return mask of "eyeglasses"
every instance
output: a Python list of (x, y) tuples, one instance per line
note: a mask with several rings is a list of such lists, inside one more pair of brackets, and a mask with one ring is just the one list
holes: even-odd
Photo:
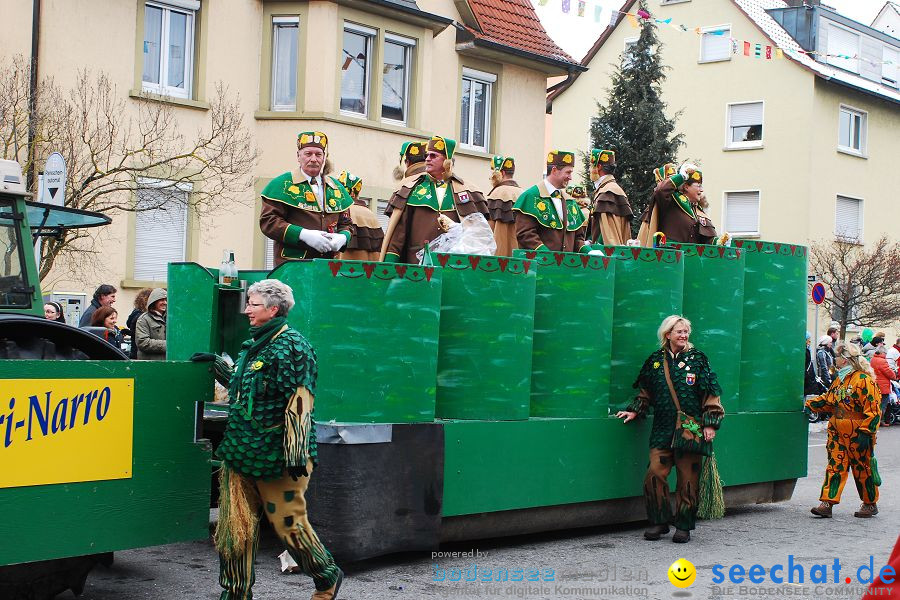
[(247, 302), (246, 306), (249, 307), (261, 307), (265, 306), (264, 303), (257, 303)]

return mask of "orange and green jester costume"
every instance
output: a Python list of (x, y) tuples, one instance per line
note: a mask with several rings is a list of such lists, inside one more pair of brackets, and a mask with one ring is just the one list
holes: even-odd
[(851, 468), (859, 495), (864, 504), (876, 505), (879, 495), (877, 479), (877, 469), (872, 462), (877, 430), (881, 419), (880, 392), (873, 377), (861, 371), (854, 370), (836, 378), (826, 393), (806, 401), (806, 407), (813, 412), (830, 414), (827, 445), (828, 461), (819, 501), (835, 504), (839, 503), (842, 491)]

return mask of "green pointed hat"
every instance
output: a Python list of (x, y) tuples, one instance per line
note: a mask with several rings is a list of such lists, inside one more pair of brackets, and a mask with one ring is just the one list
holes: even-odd
[(597, 148), (591, 150), (591, 165), (594, 166), (612, 167), (616, 165), (615, 151), (608, 149), (595, 149)]
[(658, 168), (653, 171), (656, 183), (659, 183), (677, 172), (674, 164), (670, 163), (666, 163), (666, 164)]
[(515, 172), (515, 159), (510, 156), (502, 156), (496, 155), (492, 157), (491, 164), (492, 171), (504, 171)]
[(338, 178), (340, 182), (351, 194), (354, 198), (358, 197), (362, 187), (363, 182), (361, 178), (354, 175), (348, 171), (344, 170), (340, 174)]
[(410, 164), (421, 162), (425, 160), (426, 148), (426, 142), (408, 141), (402, 144), (400, 152), (400, 158), (401, 162), (405, 160)]
[(443, 154), (448, 160), (453, 158), (457, 144), (456, 140), (435, 135), (429, 141), (427, 145), (427, 151), (433, 151)]

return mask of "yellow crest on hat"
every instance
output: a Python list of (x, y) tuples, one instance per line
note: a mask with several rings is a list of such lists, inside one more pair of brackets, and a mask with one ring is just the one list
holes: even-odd
[(511, 160), (507, 159), (504, 163), (504, 167), (508, 169), (512, 168), (513, 167), (512, 162)]
[(408, 153), (411, 155), (417, 155), (419, 154), (419, 150), (418, 145), (413, 144), (409, 148)]
[(608, 162), (609, 160), (609, 155), (605, 153), (602, 153), (600, 156), (600, 161), (603, 162)]
[(552, 152), (548, 154), (547, 158), (547, 162), (553, 162), (554, 160), (554, 153)]
[(693, 180), (698, 181), (701, 179), (701, 175), (699, 171), (695, 171), (691, 173), (690, 178)]
[(572, 163), (573, 161), (573, 156), (570, 154), (565, 154), (563, 157), (563, 162), (567, 164)]
[(434, 148), (439, 151), (443, 151), (445, 149), (445, 145), (443, 141), (444, 140), (436, 140), (434, 144)]
[(308, 134), (305, 134), (301, 135), (300, 140), (301, 144), (305, 144), (311, 142), (310, 137)]

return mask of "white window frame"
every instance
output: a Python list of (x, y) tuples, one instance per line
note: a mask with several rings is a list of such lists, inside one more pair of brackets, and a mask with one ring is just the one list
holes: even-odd
[[(698, 63), (701, 64), (731, 61), (733, 55), (731, 38), (732, 24), (728, 23), (719, 25), (703, 27), (701, 29), (701, 38), (699, 48), (699, 52)], [(723, 35), (713, 37), (720, 37), (728, 40), (728, 44), (729, 48), (726, 57), (709, 59), (703, 57), (703, 36), (710, 35), (716, 31), (726, 31)]]
[[(398, 120), (382, 117), (382, 122), (406, 126), (410, 119), (410, 112), (411, 108), (410, 95), (413, 65), (417, 43), (416, 39), (385, 32), (384, 39), (384, 43), (391, 43), (405, 47), (405, 58), (406, 66), (404, 76), (404, 87), (403, 112), (406, 120)], [(381, 84), (382, 86), (382, 99), (384, 94), (384, 77), (382, 76)], [(383, 100), (382, 105), (378, 110), (383, 113)]]
[[(159, 84), (142, 80), (142, 90), (148, 92), (165, 96), (188, 99), (192, 97), (196, 23), (196, 14), (200, 7), (200, 0), (170, 0), (169, 2), (151, 1), (145, 2), (145, 14), (147, 6), (163, 10), (160, 37), (160, 55)], [(184, 76), (185, 88), (174, 87), (167, 85), (168, 77), (168, 45), (170, 19), (172, 11), (187, 15), (185, 42), (185, 71)], [(141, 35), (146, 35), (146, 23), (145, 30)]]
[[(760, 148), (763, 146), (765, 133), (765, 100), (754, 100), (750, 101), (731, 102), (726, 104), (726, 138), (725, 147), (729, 149), (745, 149)], [(745, 141), (732, 141), (732, 106), (745, 105), (748, 104), (762, 104), (762, 112), (761, 121), (762, 133), (759, 140)]]
[[(188, 182), (182, 182), (176, 183), (171, 181), (154, 178), (138, 178), (136, 184), (136, 195), (140, 189), (166, 188), (176, 189), (187, 194), (187, 202), (184, 206), (184, 230), (182, 233), (182, 256), (181, 261), (186, 260), (188, 251), (188, 240), (190, 213), (190, 195), (193, 190), (193, 185)], [(160, 209), (154, 209), (145, 211), (135, 211), (134, 261), (132, 265), (133, 277), (136, 280), (166, 281), (167, 277), (150, 279), (143, 278), (137, 270), (138, 238), (139, 234), (137, 219), (141, 213), (150, 213)], [(136, 197), (136, 204), (141, 201)]]
[(627, 68), (631, 66), (631, 62), (629, 54), (629, 51), (631, 47), (637, 44), (639, 37), (635, 36), (631, 37), (624, 38), (623, 42), (622, 67)]
[[(463, 67), (462, 72), (462, 79), (467, 79), (481, 83), (486, 84), (487, 93), (485, 113), (485, 125), (484, 129), (485, 137), (485, 142), (483, 146), (474, 145), (469, 143), (465, 140), (460, 139), (460, 147), (479, 151), (488, 152), (491, 144), (492, 106), (494, 94), (494, 87), (498, 78), (496, 74), (489, 73), (473, 69), (467, 67)], [(468, 130), (471, 138), (474, 134), (474, 128), (475, 114), (474, 105), (470, 98), (470, 105)], [(471, 92), (472, 86), (469, 87)]]
[[(760, 189), (746, 189), (742, 190), (727, 190), (723, 191), (723, 206), (722, 210), (723, 218), (723, 229), (737, 237), (746, 238), (756, 238), (760, 237), (760, 230), (762, 195)], [(751, 194), (757, 194), (756, 231), (733, 231), (727, 227), (728, 219), (729, 194), (740, 194), (738, 193)]]
[[(369, 110), (371, 103), (371, 88), (372, 68), (374, 43), (378, 34), (377, 30), (369, 27), (348, 21), (344, 21), (342, 32), (341, 47), (343, 54), (343, 32), (348, 31), (366, 37), (366, 63), (364, 73), (364, 109), (362, 113), (343, 109), (339, 109), (341, 115), (367, 119), (369, 114)], [(342, 59), (339, 64), (344, 64)], [(341, 98), (339, 96), (339, 107)]]
[(275, 258), (274, 245), (274, 240), (268, 237), (264, 237), (263, 254), (263, 269), (270, 272), (274, 267)]
[(299, 16), (272, 16), (272, 49), (271, 72), (271, 97), (270, 99), (272, 111), (297, 111), (297, 105), (298, 79), (296, 70), (292, 75), (294, 78), (295, 95), (293, 104), (276, 104), (276, 76), (279, 66), (277, 52), (278, 44), (279, 30), (297, 28), (297, 46), (294, 50), (299, 54)]
[[(833, 56), (829, 56), (831, 48), (826, 45), (825, 52), (825, 62), (844, 70), (858, 74), (860, 73), (859, 63), (859, 59), (846, 59)], [(857, 31), (837, 24), (829, 21), (828, 39), (831, 39), (831, 31), (836, 29), (841, 30), (856, 37), (856, 51), (848, 54), (851, 56), (861, 56), (861, 47), (862, 35)]]
[[(835, 197), (834, 226), (834, 233), (837, 238), (854, 243), (863, 244), (864, 234), (864, 212), (865, 202), (863, 198), (838, 193)], [(837, 212), (837, 202), (841, 198), (858, 202), (858, 237), (848, 236), (838, 231)]]
[[(867, 112), (841, 103), (839, 107), (838, 124), (838, 143), (837, 147), (838, 151), (844, 153), (860, 157), (867, 157)], [(842, 112), (846, 112), (852, 116), (859, 116), (860, 142), (860, 148), (856, 149), (851, 146), (845, 146), (841, 145), (841, 129), (840, 117)], [(851, 141), (853, 136), (851, 135)]]

